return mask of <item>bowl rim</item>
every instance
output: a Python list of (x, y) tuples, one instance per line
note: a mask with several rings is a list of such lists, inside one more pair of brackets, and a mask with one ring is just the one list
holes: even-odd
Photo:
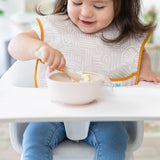
[[(50, 80), (50, 76), (52, 76), (53, 74), (57, 74), (59, 73), (54, 73), (47, 76), (47, 84), (48, 82), (48, 81), (60, 84), (70, 84), (74, 85), (77, 84), (75, 85), (80, 84), (94, 84), (98, 82), (103, 82), (104, 84), (105, 80), (105, 76), (101, 74), (93, 72), (85, 72), (83, 73), (90, 74), (94, 74), (102, 77), (102, 79), (99, 79), (95, 81), (80, 82), (76, 83), (78, 82), (69, 82), (59, 81), (51, 79)], [(63, 75), (63, 72), (62, 73)]]

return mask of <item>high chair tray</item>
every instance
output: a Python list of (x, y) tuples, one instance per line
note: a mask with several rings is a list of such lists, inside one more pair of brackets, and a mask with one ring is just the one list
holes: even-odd
[(69, 105), (61, 104), (57, 102), (52, 102), (50, 101), (47, 88), (41, 88), (37, 89), (33, 88), (26, 88), (16, 87), (11, 85), (5, 84), (1, 80), (0, 85), (0, 105), (1, 109), (0, 114), (0, 121), (15, 121), (19, 122), (40, 121), (118, 121), (125, 120), (129, 121), (140, 120), (149, 120), (160, 119), (160, 90), (159, 86), (155, 86), (152, 84), (146, 83), (147, 88), (142, 86), (144, 85), (139, 85), (135, 87), (125, 87), (113, 88), (113, 91), (111, 88), (105, 87), (103, 89), (97, 100), (89, 104), (83, 105)]

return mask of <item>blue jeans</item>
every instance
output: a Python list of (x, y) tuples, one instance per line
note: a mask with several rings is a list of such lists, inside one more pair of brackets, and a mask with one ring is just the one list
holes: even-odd
[[(88, 136), (86, 139), (82, 140), (91, 145), (95, 148), (95, 153), (94, 160), (124, 160), (125, 158), (125, 152), (127, 147), (127, 143), (129, 138), (123, 122), (91, 122), (89, 130)], [(53, 149), (61, 142), (66, 139), (66, 135), (65, 131), (64, 124), (60, 122), (36, 122), (34, 123), (30, 123), (26, 129), (24, 134), (23, 137), (23, 160), (53, 160)]]

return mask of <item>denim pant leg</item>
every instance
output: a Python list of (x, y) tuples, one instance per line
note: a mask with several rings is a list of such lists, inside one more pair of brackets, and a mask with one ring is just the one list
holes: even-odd
[(125, 153), (127, 146), (128, 140), (129, 138), (125, 127), (123, 124), (123, 122), (92, 122), (90, 126), (88, 137), (87, 137), (84, 141), (95, 147), (95, 153), (94, 160), (124, 160), (125, 158)]
[(58, 144), (65, 139), (66, 135), (65, 131), (64, 124), (60, 122), (33, 122), (29, 124), (26, 129), (23, 136), (23, 141), (22, 145), (23, 149), (23, 160), (52, 160), (53, 158), (53, 150), (56, 146)]

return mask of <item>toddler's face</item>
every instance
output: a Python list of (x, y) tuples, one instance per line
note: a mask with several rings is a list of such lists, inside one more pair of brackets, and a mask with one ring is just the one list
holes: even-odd
[(68, 14), (71, 20), (82, 32), (87, 33), (93, 33), (98, 31), (108, 26), (112, 21), (114, 17), (114, 13), (113, 0), (68, 0), (68, 4), (67, 8)]

